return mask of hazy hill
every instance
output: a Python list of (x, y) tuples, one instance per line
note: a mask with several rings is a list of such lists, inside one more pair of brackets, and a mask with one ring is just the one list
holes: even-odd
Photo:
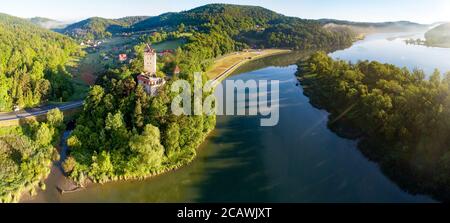
[(68, 76), (64, 68), (71, 59), (80, 52), (78, 45), (71, 39), (65, 36), (40, 27), (32, 23), (28, 20), (15, 17), (0, 13), (0, 111), (11, 110), (14, 105), (20, 105), (20, 107), (26, 107), (33, 106), (50, 99), (59, 99), (64, 100), (72, 94), (71, 90), (70, 82), (64, 78)]
[(378, 32), (399, 32), (420, 31), (424, 31), (430, 26), (426, 25), (420, 24), (407, 21), (387, 22), (378, 23), (358, 22), (347, 21), (343, 20), (325, 19), (320, 19), (319, 22), (328, 27), (338, 27), (338, 26), (350, 28), (358, 33), (365, 33), (363, 34)]
[(438, 26), (428, 31), (425, 35), (427, 45), (441, 47), (450, 47), (450, 23), (446, 23)]
[(40, 17), (33, 17), (35, 18), (30, 18), (29, 21), (39, 26), (46, 29), (61, 29), (65, 28), (68, 24), (68, 23), (63, 22), (46, 18)]

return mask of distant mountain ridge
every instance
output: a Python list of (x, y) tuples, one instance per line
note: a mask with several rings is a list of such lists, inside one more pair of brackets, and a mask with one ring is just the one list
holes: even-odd
[(156, 16), (133, 16), (116, 19), (109, 19), (97, 17), (93, 17), (70, 25), (58, 31), (78, 39), (100, 39), (110, 37), (116, 33), (134, 31), (148, 31), (166, 27), (176, 27), (182, 23), (187, 26), (201, 27), (206, 24), (211, 23), (225, 23), (229, 27), (243, 31), (253, 31), (255, 26), (266, 28), (273, 27), (284, 23), (288, 26), (290, 22), (301, 23), (325, 27), (329, 31), (342, 31), (346, 29), (350, 29), (357, 33), (388, 32), (399, 32), (415, 30), (424, 30), (429, 26), (407, 21), (387, 22), (378, 23), (362, 22), (356, 22), (341, 20), (330, 19), (310, 20), (293, 17), (288, 17), (268, 9), (258, 6), (235, 5), (229, 4), (209, 4), (189, 10), (180, 12), (169, 12)]
[[(250, 6), (223, 4), (210, 4), (178, 13), (167, 13), (147, 19), (137, 23), (130, 28), (134, 31), (138, 31), (149, 30), (164, 27), (173, 27), (182, 23), (186, 25), (199, 26), (210, 23), (225, 23), (234, 28), (246, 32), (251, 31), (255, 31), (254, 27), (257, 26), (262, 30), (267, 29), (263, 35), (267, 40), (275, 36), (271, 35), (275, 32), (279, 34), (280, 32), (295, 33), (303, 32), (300, 29), (308, 27), (316, 31), (321, 30), (320, 26), (331, 32), (349, 32), (349, 30), (357, 34), (367, 34), (377, 32), (404, 32), (420, 30), (425, 31), (430, 26), (407, 21), (385, 22), (380, 23), (356, 22), (341, 20), (329, 19), (311, 20), (285, 16), (268, 9), (257, 6)], [(288, 34), (284, 36), (292, 39), (292, 35)], [(246, 35), (245, 39), (256, 39)], [(294, 23), (297, 30), (291, 30)]]
[(408, 21), (383, 22), (378, 23), (364, 22), (356, 22), (343, 20), (329, 19), (319, 19), (318, 21), (324, 25), (327, 26), (333, 25), (338, 26), (343, 26), (348, 27), (354, 30), (359, 33), (385, 32), (403, 32), (414, 31), (418, 30), (425, 31), (430, 25), (421, 24)]
[(257, 24), (261, 25), (270, 21), (282, 18), (284, 16), (268, 9), (262, 7), (256, 6), (233, 5), (227, 4), (211, 4), (178, 13), (167, 13), (147, 19), (135, 24), (132, 28), (135, 30), (143, 30), (167, 26), (176, 26), (183, 22), (186, 25), (201, 25), (205, 23), (211, 22), (211, 20), (220, 20), (216, 22), (222, 22), (235, 23), (234, 25), (243, 25), (243, 28), (248, 28), (248, 24), (236, 24), (240, 21), (248, 21), (252, 25)]
[(327, 23), (344, 24), (349, 25), (368, 26), (372, 26), (381, 27), (395, 25), (412, 26), (416, 26), (421, 27), (426, 26), (428, 25), (416, 23), (408, 21), (399, 21), (379, 22), (358, 22), (345, 20), (329, 19), (319, 19), (318, 21), (325, 24)]
[(320, 48), (324, 46), (336, 46), (351, 45), (353, 34), (350, 29), (345, 29), (334, 30), (326, 29), (318, 21), (285, 16), (276, 12), (262, 7), (255, 6), (224, 4), (210, 4), (189, 10), (176, 13), (166, 13), (159, 16), (152, 17), (137, 23), (129, 28), (130, 31), (146, 31), (160, 29), (164, 29), (175, 30), (178, 25), (183, 24), (187, 27), (195, 29), (202, 32), (207, 32), (215, 29), (219, 29), (230, 37), (238, 42), (251, 47), (262, 48), (276, 47), (277, 48), (290, 48), (299, 49)]

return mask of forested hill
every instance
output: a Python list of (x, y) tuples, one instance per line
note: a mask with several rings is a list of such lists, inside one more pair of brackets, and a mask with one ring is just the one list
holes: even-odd
[(81, 53), (79, 47), (74, 41), (67, 37), (40, 27), (26, 20), (0, 13), (0, 111), (8, 111), (12, 109), (14, 105), (18, 105), (23, 108), (37, 105), (49, 99), (60, 100), (64, 100), (68, 98), (72, 92), (68, 74), (65, 70), (65, 66), (73, 57)]
[(84, 40), (93, 40), (106, 38), (111, 37), (113, 33), (121, 32), (124, 29), (150, 17), (144, 16), (134, 16), (132, 17), (126, 17), (118, 19), (109, 19), (97, 17), (93, 17), (70, 25), (59, 31), (74, 38)]
[(255, 25), (266, 25), (271, 21), (282, 18), (283, 16), (267, 9), (261, 7), (217, 4), (212, 4), (199, 7), (191, 10), (178, 13), (166, 13), (156, 17), (149, 18), (134, 25), (133, 29), (138, 31), (153, 29), (161, 27), (175, 27), (182, 23), (189, 26), (200, 26), (208, 24), (218, 24), (241, 30), (249, 30), (253, 29)]
[(179, 13), (168, 13), (142, 21), (132, 26), (132, 31), (139, 31), (152, 30), (160, 28), (174, 28), (183, 23), (186, 27), (204, 32), (209, 32), (215, 30), (225, 33), (240, 45), (244, 44), (248, 47), (266, 48), (271, 47), (302, 49), (349, 46), (352, 43), (354, 35), (350, 29), (344, 29), (336, 30), (324, 28), (322, 24), (317, 21), (290, 17), (285, 16), (261, 7), (223, 4), (212, 4)]
[(447, 23), (440, 25), (430, 30), (425, 34), (427, 45), (441, 47), (450, 47), (450, 23)]
[(147, 19), (151, 17), (147, 16), (129, 16), (127, 17), (120, 18), (118, 19), (114, 19), (114, 21), (118, 22), (123, 26), (128, 27), (133, 25), (139, 22)]

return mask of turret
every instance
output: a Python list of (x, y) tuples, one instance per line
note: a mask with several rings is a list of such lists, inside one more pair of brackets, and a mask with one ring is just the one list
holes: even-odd
[(157, 55), (156, 50), (151, 47), (151, 46), (147, 44), (144, 50), (144, 73), (151, 76), (156, 74), (157, 70)]

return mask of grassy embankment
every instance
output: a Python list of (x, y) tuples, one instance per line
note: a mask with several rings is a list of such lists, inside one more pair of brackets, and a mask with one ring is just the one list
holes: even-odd
[(258, 59), (274, 55), (287, 53), (291, 52), (290, 50), (280, 49), (269, 49), (265, 50), (260, 50), (262, 51), (253, 50), (246, 52), (237, 52), (233, 53), (217, 58), (211, 68), (207, 72), (207, 77), (211, 80), (215, 79), (219, 81), (223, 80), (225, 78), (235, 70), (245, 63)]

